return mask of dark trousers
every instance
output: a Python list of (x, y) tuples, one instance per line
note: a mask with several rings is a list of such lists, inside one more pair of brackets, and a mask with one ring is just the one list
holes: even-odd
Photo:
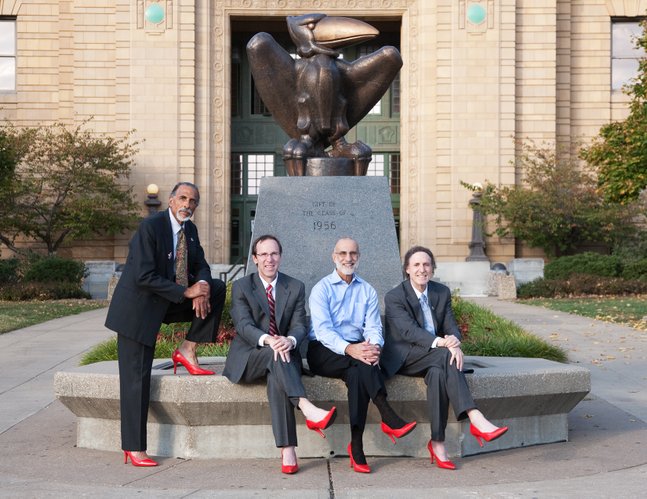
[(355, 427), (362, 431), (365, 427), (369, 402), (376, 397), (381, 390), (386, 394), (384, 379), (379, 366), (370, 366), (347, 355), (338, 355), (317, 341), (311, 341), (309, 344), (307, 358), (310, 370), (315, 374), (327, 377), (342, 379), (346, 383), (351, 428)]
[(427, 398), (431, 429), (432, 441), (444, 441), (448, 417), (449, 405), (450, 401), (458, 421), (467, 418), (467, 411), (476, 407), (463, 373), (456, 368), (455, 364), (450, 365), (451, 353), (447, 348), (435, 348), (430, 350), (414, 345), (407, 356), (403, 365), (398, 374), (410, 376), (423, 376), (427, 387)]
[(254, 349), (250, 356), (240, 382), (244, 384), (256, 382), (261, 379), (267, 379), (267, 392), (271, 415), (272, 429), (277, 447), (296, 446), (297, 442), (296, 422), (294, 408), (298, 406), (299, 398), (306, 397), (306, 392), (301, 379), (301, 357), (292, 350), (290, 363), (284, 362), (279, 358), (274, 361), (274, 351), (268, 347)]
[[(154, 354), (154, 348), (133, 340), (122, 335), (118, 335), (118, 357), (120, 381), (120, 402), (122, 450), (145, 451), (147, 447), (147, 439), (146, 428), (150, 396), (151, 373)], [(192, 300), (187, 300), (179, 304), (170, 304), (163, 323), (181, 322), (191, 322), (191, 326), (186, 338), (195, 342), (215, 342), (225, 301), (226, 287), (222, 281), (214, 280), (210, 290), (211, 313), (204, 319), (197, 318), (192, 309)], [(143, 309), (141, 313), (147, 313)]]

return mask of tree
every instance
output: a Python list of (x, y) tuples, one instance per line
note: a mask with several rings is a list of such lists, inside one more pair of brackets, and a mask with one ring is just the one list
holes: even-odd
[[(487, 181), (483, 190), (480, 208), (484, 215), (492, 215), (496, 228), (495, 233), (502, 237), (511, 235), (534, 247), (542, 248), (548, 256), (558, 256), (574, 252), (579, 246), (589, 243), (603, 243), (611, 245), (617, 240), (627, 237), (636, 230), (633, 220), (635, 212), (632, 206), (606, 202), (599, 193), (595, 176), (580, 169), (569, 156), (557, 157), (555, 150), (546, 145), (538, 146), (532, 142), (522, 143), (522, 152), (517, 161), (523, 173), (524, 185), (498, 187)], [(473, 188), (468, 184), (462, 183), (468, 188)]]
[[(641, 191), (647, 187), (647, 58), (639, 60), (639, 69), (637, 77), (622, 90), (631, 97), (629, 116), (623, 121), (614, 122), (604, 125), (590, 146), (581, 150), (581, 157), (591, 165), (598, 168), (598, 181), (606, 200), (615, 202), (626, 203), (638, 198)], [(643, 34), (636, 42), (637, 47), (647, 50), (647, 20), (641, 23)]]
[(99, 136), (86, 129), (86, 122), (71, 129), (60, 123), (23, 130), (9, 124), (2, 130), (14, 145), (18, 161), (7, 186), (0, 186), (3, 202), (0, 209), (0, 241), (16, 252), (21, 252), (14, 244), (16, 233), (44, 242), (49, 255), (54, 255), (63, 242), (87, 237), (93, 234), (115, 234), (132, 227), (137, 219), (138, 207), (133, 197), (132, 188), (125, 187), (136, 152), (137, 142), (132, 142), (129, 134), (120, 139)]

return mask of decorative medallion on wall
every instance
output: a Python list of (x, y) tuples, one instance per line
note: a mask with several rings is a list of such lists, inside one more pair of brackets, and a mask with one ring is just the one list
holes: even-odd
[(152, 34), (161, 33), (168, 29), (172, 29), (173, 25), (173, 0), (137, 0), (137, 29), (144, 29)]
[(459, 29), (465, 29), (471, 33), (484, 33), (489, 28), (494, 28), (494, 0), (459, 0)]

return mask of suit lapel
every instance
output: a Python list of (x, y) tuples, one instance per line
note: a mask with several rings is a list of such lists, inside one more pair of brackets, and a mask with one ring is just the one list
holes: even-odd
[(438, 303), (439, 299), (437, 294), (432, 292), (431, 285), (432, 281), (428, 281), (427, 294), (431, 310), (431, 313), (434, 324), (435, 331), (438, 332), (438, 320), (436, 311), (438, 307)]
[(276, 287), (275, 302), (275, 319), (280, 333), (283, 329), (281, 326), (281, 322), (283, 314), (285, 310), (290, 293), (290, 291), (285, 281), (282, 277), (282, 273), (279, 273)]
[(269, 322), (269, 306), (265, 289), (265, 287), (258, 273), (254, 273), (252, 279), (252, 283), (253, 291), (257, 301), (260, 305), (264, 312), (268, 318), (268, 324)]
[(167, 255), (166, 262), (166, 275), (170, 277), (174, 276), (175, 272), (175, 265), (173, 241), (173, 232), (170, 218), (171, 214), (167, 208), (163, 217), (162, 232), (162, 236), (164, 248), (164, 254)]

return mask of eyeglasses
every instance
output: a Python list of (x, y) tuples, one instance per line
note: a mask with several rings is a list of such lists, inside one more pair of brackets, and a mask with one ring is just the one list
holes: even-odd
[(268, 257), (272, 257), (273, 259), (277, 259), (280, 255), (281, 254), (277, 252), (273, 252), (269, 253), (265, 252), (264, 253), (260, 253), (256, 254), (257, 258), (263, 259), (267, 259)]
[(343, 251), (338, 251), (340, 252), (335, 252), (335, 254), (344, 258), (348, 256), (349, 256), (354, 259), (359, 257), (359, 252), (353, 251), (349, 252)]

